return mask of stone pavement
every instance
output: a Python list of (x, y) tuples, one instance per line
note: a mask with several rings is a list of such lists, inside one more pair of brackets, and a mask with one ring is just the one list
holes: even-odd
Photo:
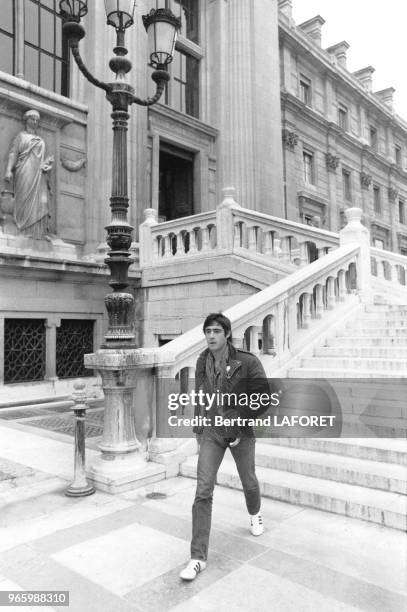
[[(0, 610), (69, 610), (73, 612), (143, 612), (255, 611), (296, 612), (322, 610), (330, 612), (355, 610), (393, 612), (407, 609), (407, 541), (405, 533), (360, 521), (267, 499), (262, 502), (267, 531), (258, 539), (250, 536), (242, 492), (217, 487), (215, 491), (213, 525), (208, 567), (193, 583), (182, 583), (177, 576), (189, 556), (191, 513), (195, 484), (193, 480), (179, 477), (115, 496), (99, 492), (89, 497), (77, 499), (64, 497), (63, 492), (72, 475), (72, 436), (0, 418), (0, 590), (70, 590), (70, 608), (14, 607)], [(93, 440), (87, 451), (88, 463), (97, 455)]]

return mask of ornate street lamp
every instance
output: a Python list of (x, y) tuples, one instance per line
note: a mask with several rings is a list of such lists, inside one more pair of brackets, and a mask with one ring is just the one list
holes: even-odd
[(112, 106), (113, 132), (113, 155), (112, 188), (110, 203), (112, 216), (110, 224), (105, 228), (108, 234), (107, 241), (110, 248), (106, 262), (110, 269), (111, 277), (109, 284), (114, 291), (105, 297), (105, 303), (109, 319), (109, 325), (102, 348), (133, 348), (135, 344), (134, 323), (134, 296), (124, 291), (128, 285), (128, 268), (132, 262), (129, 250), (132, 240), (132, 228), (127, 221), (127, 212), (129, 204), (127, 185), (127, 129), (129, 116), (128, 109), (132, 103), (149, 107), (159, 100), (169, 79), (167, 67), (172, 60), (177, 33), (181, 26), (181, 21), (168, 9), (152, 9), (148, 15), (143, 16), (143, 22), (148, 35), (150, 63), (154, 69), (151, 76), (156, 85), (156, 93), (152, 98), (142, 99), (135, 96), (135, 90), (126, 79), (126, 74), (131, 70), (132, 64), (126, 57), (128, 51), (125, 45), (125, 30), (134, 23), (135, 0), (105, 0), (107, 23), (115, 28), (118, 42), (113, 50), (114, 56), (108, 64), (117, 77), (113, 82), (105, 83), (94, 77), (85, 66), (79, 51), (79, 42), (85, 35), (85, 31), (80, 22), (82, 17), (87, 14), (87, 0), (61, 0), (59, 4), (64, 33), (68, 40), (74, 58), (79, 68), (89, 82), (105, 91), (106, 97)]

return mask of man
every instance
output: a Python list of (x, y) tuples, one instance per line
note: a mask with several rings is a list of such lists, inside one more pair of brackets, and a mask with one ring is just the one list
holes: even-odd
[[(233, 418), (237, 423), (239, 416), (243, 419), (256, 417), (267, 409), (268, 405), (253, 412), (247, 405), (242, 409), (239, 402), (231, 400), (226, 404), (214, 400), (208, 411), (206, 406), (197, 408), (196, 417), (204, 411), (210, 426), (193, 429), (198, 436), (199, 448), (196, 495), (192, 509), (192, 523), (191, 560), (179, 575), (184, 580), (193, 580), (206, 566), (211, 520), (213, 491), (217, 473), (226, 450), (229, 447), (236, 464), (243, 487), (247, 507), (250, 517), (251, 533), (256, 536), (263, 534), (263, 524), (260, 508), (261, 503), (259, 486), (255, 471), (255, 441), (253, 429), (244, 422), (238, 425), (233, 423)], [(206, 397), (213, 394), (216, 398), (223, 394), (231, 394), (240, 397), (243, 392), (249, 397), (253, 393), (270, 393), (265, 373), (259, 359), (249, 352), (234, 348), (231, 339), (231, 321), (221, 313), (212, 313), (206, 318), (203, 328), (208, 347), (198, 358), (196, 368), (196, 392), (203, 391)], [(215, 415), (231, 422), (215, 426)]]

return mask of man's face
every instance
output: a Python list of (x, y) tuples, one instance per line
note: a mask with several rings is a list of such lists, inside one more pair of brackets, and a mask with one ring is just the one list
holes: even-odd
[(216, 352), (222, 350), (225, 346), (228, 338), (230, 334), (225, 335), (225, 331), (219, 323), (214, 322), (206, 327), (204, 332), (207, 342), (209, 348), (212, 352)]

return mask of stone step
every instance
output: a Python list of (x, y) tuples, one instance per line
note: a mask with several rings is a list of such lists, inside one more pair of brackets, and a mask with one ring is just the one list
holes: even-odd
[[(345, 368), (335, 367), (333, 363), (331, 367), (325, 367), (323, 369), (313, 364), (307, 366), (290, 369), (287, 375), (288, 378), (331, 378), (335, 379), (342, 378), (357, 378), (366, 379), (368, 378), (374, 380), (378, 378), (406, 378), (406, 369), (400, 370), (368, 369), (356, 368), (349, 366)], [(326, 366), (331, 364), (327, 364), (325, 359), (324, 363)]]
[(365, 315), (352, 319), (352, 321), (348, 322), (346, 326), (347, 328), (356, 329), (360, 327), (367, 328), (374, 328), (378, 326), (388, 328), (407, 329), (407, 319), (405, 320), (401, 317), (389, 318), (384, 316), (380, 317), (375, 316), (369, 317), (366, 313)]
[(261, 444), (269, 444), (285, 446), (292, 448), (297, 448), (314, 451), (325, 454), (344, 455), (351, 457), (389, 464), (395, 464), (403, 466), (407, 468), (407, 439), (354, 438), (275, 438), (273, 439), (263, 439)]
[(381, 312), (390, 313), (394, 312), (404, 314), (402, 315), (407, 315), (407, 305), (393, 304), (371, 304), (365, 306), (365, 313), (376, 313)]
[[(260, 486), (261, 494), (266, 497), (314, 508), (361, 519), (402, 530), (406, 529), (407, 496), (397, 493), (378, 490), (309, 476), (268, 468), (258, 467), (256, 471)], [(233, 459), (228, 457), (223, 460), (218, 473), (217, 484), (236, 489), (241, 489), (241, 483)], [(180, 475), (196, 478), (197, 456), (187, 459), (180, 467)]]
[(286, 471), (330, 480), (398, 493), (407, 494), (407, 470), (405, 466), (395, 464), (391, 465), (359, 458), (341, 456), (279, 445), (256, 443), (256, 466)]
[(403, 372), (407, 377), (407, 365), (406, 360), (402, 359), (368, 358), (328, 358), (310, 357), (301, 359), (301, 365), (306, 368), (320, 369), (321, 376), (323, 376), (325, 369), (331, 369), (335, 367), (339, 370), (366, 370), (387, 371), (396, 372)]
[(353, 337), (357, 336), (380, 337), (402, 337), (407, 339), (407, 327), (401, 327), (397, 328), (393, 327), (386, 327), (382, 324), (375, 327), (363, 327), (361, 326), (352, 328), (348, 327), (343, 330), (336, 335), (341, 336), (348, 336)]
[(347, 336), (338, 336), (330, 338), (326, 341), (326, 346), (336, 346), (347, 347), (351, 346), (380, 347), (394, 347), (407, 348), (407, 337), (389, 336), (375, 337), (377, 336), (366, 336), (351, 335)]
[(407, 347), (394, 347), (372, 346), (368, 347), (354, 343), (354, 346), (347, 346), (345, 351), (341, 345), (320, 347), (315, 349), (314, 354), (315, 357), (336, 357), (341, 358), (345, 353), (347, 357), (354, 357), (367, 358), (365, 357), (392, 359), (402, 359), (407, 360)]

